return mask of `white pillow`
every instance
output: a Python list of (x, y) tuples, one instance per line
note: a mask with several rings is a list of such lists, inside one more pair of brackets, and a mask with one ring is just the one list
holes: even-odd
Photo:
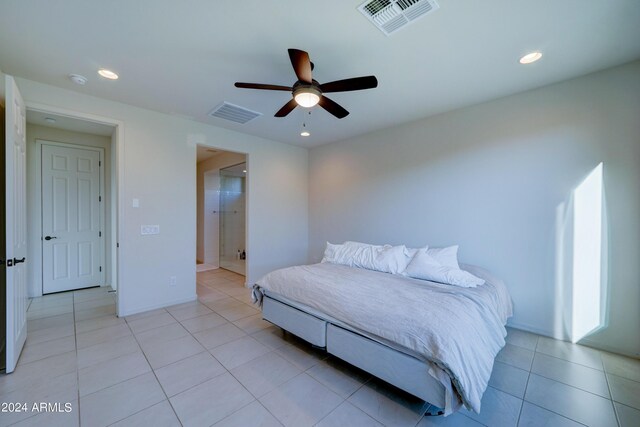
[(410, 260), (407, 255), (405, 246), (373, 245), (356, 242), (346, 242), (342, 245), (334, 245), (328, 242), (322, 262), (345, 265), (389, 273), (396, 274), (402, 273)]
[(407, 248), (407, 253), (411, 260), (416, 255), (418, 251), (427, 249), (427, 253), (434, 258), (443, 265), (452, 268), (456, 269), (460, 269), (457, 259), (458, 245), (441, 248), (429, 248), (427, 245), (423, 248)]
[(426, 280), (462, 287), (475, 287), (484, 284), (484, 280), (477, 277), (466, 271), (444, 265), (424, 249), (419, 249), (403, 273), (409, 277)]
[(364, 243), (352, 241), (345, 241), (344, 244), (345, 246), (354, 247), (359, 247), (357, 248), (366, 247), (380, 247), (380, 245), (375, 245)]
[(325, 251), (321, 263), (335, 263), (334, 261), (336, 258), (337, 254), (341, 249), (343, 245), (336, 244), (332, 244), (328, 242), (327, 241)]
[(354, 242), (346, 242), (343, 244), (332, 244), (328, 241), (327, 244), (324, 255), (321, 263), (330, 263), (350, 266), (354, 266), (355, 259), (362, 256), (359, 253), (361, 249), (375, 247), (371, 245)]

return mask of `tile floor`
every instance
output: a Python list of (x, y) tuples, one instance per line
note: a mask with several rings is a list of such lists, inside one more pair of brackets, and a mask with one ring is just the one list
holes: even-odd
[(249, 291), (242, 285), (244, 278), (222, 269), (197, 274), (199, 301), (157, 310), (121, 319), (114, 316), (114, 297), (101, 288), (58, 294), (32, 300), (28, 312), (29, 337), (15, 373), (0, 376), (0, 402), (71, 402), (72, 413), (0, 413), (0, 426), (12, 425), (21, 426), (258, 426), (483, 426), (640, 426), (640, 361), (509, 329), (508, 343), (497, 358), (490, 384), (484, 396), (480, 416), (464, 410), (450, 417), (422, 417), (426, 404), (344, 363), (261, 320), (260, 313), (250, 304)]

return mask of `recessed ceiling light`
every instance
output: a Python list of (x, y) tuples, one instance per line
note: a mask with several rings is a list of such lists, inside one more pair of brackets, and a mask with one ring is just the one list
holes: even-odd
[(520, 58), (519, 62), (522, 64), (529, 64), (537, 61), (542, 57), (542, 53), (538, 51), (536, 51), (525, 55)]
[(98, 69), (98, 74), (103, 77), (112, 80), (116, 80), (120, 77), (116, 73), (110, 70), (106, 69), (100, 69), (99, 71)]
[(310, 136), (310, 132), (307, 131), (303, 131), (299, 134), (304, 137)]
[(243, 173), (247, 173), (247, 170), (243, 170)]
[(56, 122), (56, 119), (51, 117), (48, 117), (44, 118), (44, 120), (45, 122), (50, 123), (52, 124)]

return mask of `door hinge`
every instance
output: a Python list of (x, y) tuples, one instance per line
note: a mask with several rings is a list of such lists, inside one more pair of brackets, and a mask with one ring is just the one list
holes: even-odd
[(103, 236), (102, 235), (101, 231), (99, 231), (99, 237)]
[(101, 167), (101, 161), (99, 161), (99, 167)]
[(99, 267), (99, 272), (102, 272), (102, 266)]
[(118, 244), (117, 242), (116, 247), (119, 248), (119, 243)]
[(100, 203), (102, 199), (100, 195), (99, 197), (99, 201)]

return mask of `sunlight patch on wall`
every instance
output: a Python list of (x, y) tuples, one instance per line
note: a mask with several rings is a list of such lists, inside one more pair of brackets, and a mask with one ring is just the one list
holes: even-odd
[(601, 162), (574, 191), (573, 251), (571, 340), (575, 343), (603, 325), (602, 306), (602, 252), (603, 232), (602, 228), (603, 196), (603, 166)]
[(608, 233), (603, 174), (603, 164), (599, 163), (571, 193), (569, 199), (557, 205), (556, 212), (555, 262), (556, 266), (555, 279), (554, 338), (577, 342), (606, 327), (608, 320)]

